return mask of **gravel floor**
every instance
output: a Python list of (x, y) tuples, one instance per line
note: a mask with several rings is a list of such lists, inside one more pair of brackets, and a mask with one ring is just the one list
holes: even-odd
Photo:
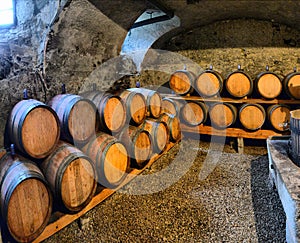
[(170, 152), (164, 155), (140, 176), (130, 183), (121, 191), (116, 193), (82, 217), (45, 241), (50, 243), (55, 242), (285, 242), (285, 216), (276, 190), (270, 186), (268, 179), (268, 160), (266, 147), (256, 147), (246, 146), (244, 154), (240, 155), (229, 145), (225, 146), (213, 171), (203, 181), (199, 177), (211, 149), (210, 143), (187, 140), (173, 147)]

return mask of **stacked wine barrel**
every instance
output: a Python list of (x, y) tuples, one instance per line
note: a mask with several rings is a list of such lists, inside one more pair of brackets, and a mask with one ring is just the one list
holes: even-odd
[[(54, 151), (60, 136), (60, 128), (58, 118), (55, 112), (47, 105), (39, 101), (27, 98), (25, 94), (25, 99), (17, 103), (11, 111), (7, 119), (5, 134), (5, 143), (7, 151), (1, 154), (0, 165), (0, 171), (1, 217), (4, 222), (7, 229), (15, 240), (21, 242), (33, 241), (43, 230), (49, 221), (52, 210), (53, 199), (51, 191), (44, 175), (33, 159), (42, 160), (48, 156)], [(23, 155), (26, 155), (32, 159), (24, 158)], [(18, 155), (14, 152), (19, 151)]]
[(26, 91), (23, 99), (14, 106), (7, 119), (5, 134), (5, 149), (0, 150), (0, 188), (1, 200), (0, 205), (2, 220), (5, 224), (9, 233), (16, 241), (25, 242), (34, 240), (45, 228), (53, 211), (59, 211), (70, 214), (76, 213), (83, 209), (92, 199), (98, 186), (109, 188), (116, 188), (122, 183), (133, 168), (142, 169), (155, 154), (162, 153), (170, 142), (177, 142), (181, 137), (179, 120), (176, 115), (168, 113), (168, 109), (163, 108), (161, 95), (156, 91), (143, 88), (133, 88), (112, 93), (104, 92), (95, 90), (77, 95), (63, 93), (55, 96), (46, 104), (34, 99), (28, 99)]
[[(275, 73), (270, 71), (268, 65), (265, 71), (261, 71), (253, 80), (239, 65), (237, 70), (230, 73), (225, 77), (211, 67), (197, 75), (187, 70), (177, 70), (171, 76), (168, 84), (173, 93), (178, 94), (173, 100), (171, 95), (166, 102), (169, 106), (172, 102), (176, 102), (179, 109), (180, 118), (182, 122), (189, 126), (196, 126), (201, 124), (213, 126), (218, 129), (224, 129), (230, 127), (235, 127), (242, 128), (249, 132), (261, 129), (273, 130), (276, 132), (286, 132), (288, 129), (287, 123), (289, 122), (291, 110), (298, 109), (299, 105), (295, 102), (291, 105), (285, 104), (284, 100), (299, 100), (300, 105), (300, 73), (296, 69), (292, 72), (283, 77), (281, 77)], [(197, 100), (197, 96), (202, 98)], [(177, 96), (185, 98), (181, 99)], [(280, 104), (277, 100), (281, 100)], [(187, 98), (190, 96), (196, 97)]]
[(119, 132), (115, 136), (124, 143), (131, 159), (131, 167), (142, 169), (147, 163), (153, 154), (159, 154), (163, 152), (170, 141), (173, 142), (177, 142), (181, 137), (181, 133), (179, 120), (177, 116), (168, 112), (162, 108), (162, 97), (157, 91), (143, 88), (132, 88), (120, 91), (116, 94), (123, 100), (127, 113), (127, 119), (126, 126)]

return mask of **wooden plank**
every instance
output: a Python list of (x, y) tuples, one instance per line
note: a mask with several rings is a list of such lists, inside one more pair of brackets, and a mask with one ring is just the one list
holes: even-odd
[(238, 151), (239, 154), (243, 154), (244, 152), (244, 141), (242, 137), (238, 137), (237, 139)]
[(171, 149), (175, 144), (173, 143), (169, 143), (165, 150), (162, 154), (155, 154), (144, 168), (140, 170), (134, 169), (130, 172), (122, 183), (118, 187), (114, 189), (102, 188), (100, 192), (94, 196), (90, 203), (82, 210), (75, 214), (69, 214), (55, 213), (58, 219), (51, 223), (49, 223), (40, 236), (36, 238), (33, 242), (37, 243), (42, 241), (46, 239), (52, 235), (56, 233), (74, 221), (83, 215), (103, 201), (113, 194), (113, 193), (121, 188), (132, 180), (138, 175), (143, 172), (147, 168), (148, 168), (159, 158)]
[(170, 94), (160, 94), (164, 97), (167, 97), (176, 100), (182, 100), (195, 101), (214, 102), (221, 102), (237, 104), (249, 103), (250, 104), (290, 104), (288, 105), (296, 104), (300, 104), (300, 100), (289, 99), (285, 100), (278, 99), (266, 100), (268, 99), (249, 98), (235, 99), (231, 98), (217, 97), (209, 98), (205, 98), (198, 96), (181, 96)]
[(286, 133), (276, 133), (275, 131), (269, 130), (259, 130), (251, 132), (245, 131), (244, 129), (238, 128), (228, 128), (221, 130), (213, 128), (210, 126), (201, 125), (193, 127), (187, 126), (183, 124), (181, 124), (182, 131), (187, 132), (204, 134), (209, 135), (221, 136), (234, 137), (248, 138), (257, 139), (266, 139), (271, 136), (277, 136), (286, 135)]

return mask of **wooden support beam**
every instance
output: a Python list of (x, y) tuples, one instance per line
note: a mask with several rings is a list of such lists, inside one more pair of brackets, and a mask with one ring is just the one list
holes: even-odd
[(244, 139), (241, 137), (237, 137), (238, 152), (239, 154), (243, 154), (244, 152)]
[(280, 136), (285, 134), (286, 136), (286, 133), (278, 133), (272, 130), (259, 130), (251, 132), (245, 131), (244, 129), (238, 128), (233, 128), (221, 129), (223, 130), (216, 129), (210, 126), (201, 125), (193, 127), (188, 126), (183, 124), (181, 124), (181, 128), (183, 132), (187, 132), (203, 134), (210, 135), (219, 136), (247, 138), (258, 139), (266, 139), (271, 136)]

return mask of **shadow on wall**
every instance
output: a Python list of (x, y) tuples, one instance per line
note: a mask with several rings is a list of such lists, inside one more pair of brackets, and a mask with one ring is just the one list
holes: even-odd
[(233, 19), (231, 20), (218, 21), (207, 25), (197, 27), (193, 29), (187, 30), (181, 33), (176, 33), (177, 30), (169, 32), (154, 44), (153, 48), (163, 48), (171, 51), (186, 50), (211, 49), (217, 48), (260, 47), (300, 47), (300, 31), (289, 26), (271, 21), (266, 21), (254, 19)]
[(272, 187), (268, 176), (269, 172), (268, 167), (268, 159), (265, 154), (265, 159), (261, 160), (262, 159), (253, 160), (251, 163), (251, 181), (252, 199), (255, 217), (258, 242), (285, 242), (285, 224), (286, 218), (284, 212), (277, 190)]

